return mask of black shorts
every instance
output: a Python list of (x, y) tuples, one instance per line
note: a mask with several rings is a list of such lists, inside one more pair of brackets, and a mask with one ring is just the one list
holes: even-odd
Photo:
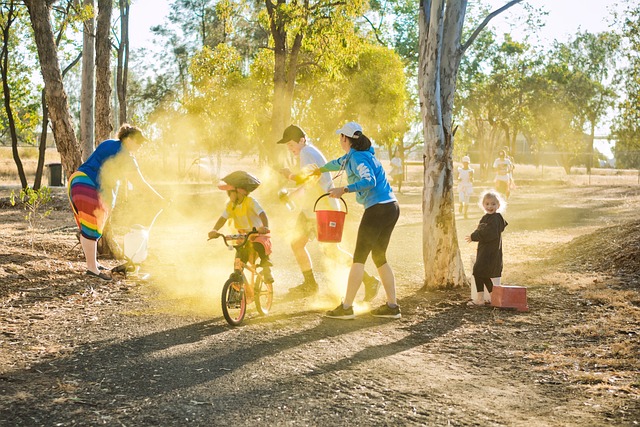
[(380, 267), (386, 263), (386, 252), (390, 239), (391, 235), (399, 217), (399, 206), (397, 202), (390, 202), (392, 203), (377, 204), (370, 207), (365, 210), (359, 227), (355, 251), (354, 252), (354, 263), (365, 263), (369, 254), (372, 254), (372, 258), (376, 267)]

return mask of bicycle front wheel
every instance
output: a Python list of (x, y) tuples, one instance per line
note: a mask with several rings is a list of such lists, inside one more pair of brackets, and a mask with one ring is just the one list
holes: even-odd
[(243, 283), (231, 277), (225, 284), (223, 288), (221, 301), (223, 314), (228, 323), (233, 326), (237, 326), (241, 324), (246, 314), (246, 298), (243, 289)]
[(254, 286), (255, 300), (256, 308), (259, 314), (263, 315), (267, 315), (269, 312), (272, 304), (273, 298), (273, 283), (264, 283), (262, 275), (258, 275), (255, 282)]

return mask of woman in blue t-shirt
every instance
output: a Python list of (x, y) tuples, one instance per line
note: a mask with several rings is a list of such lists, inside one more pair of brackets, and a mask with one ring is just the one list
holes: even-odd
[(352, 305), (359, 287), (362, 282), (366, 260), (370, 253), (376, 266), (386, 294), (386, 304), (372, 311), (372, 316), (398, 319), (402, 316), (396, 300), (395, 279), (393, 272), (386, 259), (386, 252), (392, 232), (399, 217), (399, 206), (382, 166), (374, 154), (374, 150), (368, 137), (363, 134), (361, 126), (354, 122), (349, 122), (336, 132), (340, 137), (340, 144), (346, 155), (329, 162), (314, 172), (318, 174), (329, 171), (346, 171), (348, 186), (329, 189), (330, 197), (339, 198), (346, 193), (356, 193), (356, 201), (364, 206), (365, 210), (359, 226), (356, 245), (344, 300), (337, 308), (326, 313), (327, 317), (339, 319), (351, 319), (355, 318)]
[(97, 241), (101, 238), (108, 215), (115, 205), (116, 197), (121, 180), (127, 180), (146, 188), (159, 199), (164, 201), (163, 197), (143, 178), (137, 163), (134, 154), (146, 140), (139, 128), (123, 123), (117, 134), (117, 139), (106, 140), (99, 144), (90, 156), (69, 179), (68, 193), (75, 220), (80, 230), (80, 241), (86, 260), (87, 267), (86, 274), (107, 281), (111, 280), (111, 276), (99, 270), (103, 269), (97, 262)]

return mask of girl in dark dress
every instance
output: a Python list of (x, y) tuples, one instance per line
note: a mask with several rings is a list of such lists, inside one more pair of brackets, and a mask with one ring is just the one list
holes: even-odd
[(476, 261), (473, 268), (473, 275), (475, 280), (477, 293), (476, 299), (468, 302), (469, 306), (484, 306), (484, 287), (491, 294), (493, 287), (493, 283), (491, 279), (500, 277), (502, 273), (503, 263), (502, 241), (501, 235), (508, 223), (504, 219), (501, 214), (506, 208), (506, 204), (498, 192), (487, 191), (481, 197), (481, 203), (485, 214), (481, 219), (477, 228), (471, 235), (464, 237), (467, 242), (478, 241)]

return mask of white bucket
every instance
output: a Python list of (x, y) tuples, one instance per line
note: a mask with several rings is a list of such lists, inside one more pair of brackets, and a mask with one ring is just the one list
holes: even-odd
[(125, 257), (135, 264), (141, 264), (147, 257), (147, 253), (149, 234), (149, 230), (141, 225), (137, 224), (132, 226), (132, 230), (124, 236), (124, 253)]

